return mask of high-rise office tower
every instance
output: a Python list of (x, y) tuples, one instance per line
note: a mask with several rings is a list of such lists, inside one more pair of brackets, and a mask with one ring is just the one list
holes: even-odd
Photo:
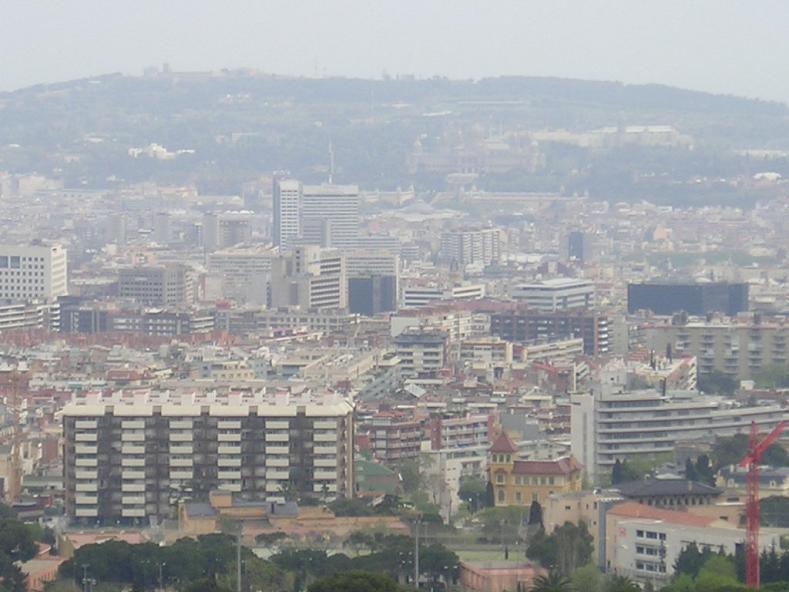
[(31, 245), (27, 246), (0, 246), (0, 300), (20, 301), (41, 300), (52, 301), (68, 292), (67, 279), (67, 260), (66, 249), (61, 246)]
[(347, 248), (356, 246), (359, 238), (359, 188), (354, 185), (342, 185), (323, 184), (316, 186), (304, 186), (302, 192), (302, 206), (301, 217), (302, 243), (318, 245), (326, 247)]
[(302, 184), (298, 181), (289, 179), (283, 180), (274, 179), (272, 194), (273, 206), (273, 223), (272, 236), (274, 245), (282, 250), (292, 247), (301, 234)]
[(338, 251), (312, 246), (299, 246), (288, 253), (272, 260), (271, 269), (271, 304), (273, 308), (296, 306), (305, 309), (347, 308), (347, 284), (344, 258)]

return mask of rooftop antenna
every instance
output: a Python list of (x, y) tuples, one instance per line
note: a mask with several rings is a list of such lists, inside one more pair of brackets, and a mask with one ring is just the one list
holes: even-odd
[(329, 153), (329, 175), (328, 180), (329, 184), (333, 184), (333, 182), (335, 171), (335, 157), (332, 140), (330, 140), (328, 149)]

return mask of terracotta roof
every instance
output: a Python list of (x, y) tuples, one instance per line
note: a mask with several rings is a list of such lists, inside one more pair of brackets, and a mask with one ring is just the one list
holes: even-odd
[(608, 512), (608, 514), (631, 518), (641, 518), (660, 521), (687, 526), (706, 527), (710, 526), (717, 519), (710, 517), (699, 516), (686, 512), (663, 509), (638, 503), (639, 502), (628, 501), (613, 506)]
[(567, 475), (582, 468), (574, 457), (569, 457), (564, 457), (554, 460), (543, 461), (537, 460), (515, 460), (513, 468), (513, 474), (548, 475)]
[(492, 445), (489, 450), (492, 452), (503, 453), (512, 453), (517, 452), (517, 448), (510, 438), (506, 433), (507, 432), (502, 432), (496, 439)]

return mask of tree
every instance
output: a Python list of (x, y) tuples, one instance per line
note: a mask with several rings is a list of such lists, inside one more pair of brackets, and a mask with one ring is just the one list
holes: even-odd
[(766, 366), (754, 373), (754, 378), (756, 386), (760, 388), (772, 389), (789, 388), (789, 365), (783, 364), (771, 364)]
[(698, 382), (698, 387), (700, 391), (709, 394), (732, 395), (738, 390), (739, 384), (737, 380), (722, 372), (714, 369), (712, 372), (699, 375)]
[(612, 574), (605, 578), (602, 588), (603, 592), (640, 592), (640, 587), (626, 576), (616, 574)]
[(602, 575), (599, 569), (594, 565), (590, 563), (576, 569), (571, 576), (572, 589), (577, 592), (601, 592), (602, 582)]
[(687, 458), (685, 465), (685, 479), (692, 481), (698, 481), (698, 474), (695, 466), (691, 458)]
[(492, 507), (483, 509), (478, 515), (482, 523), (482, 533), (489, 541), (505, 543), (517, 541), (519, 537), (520, 526), (522, 524), (524, 512), (523, 508), (515, 506), (507, 506), (505, 507)]
[(400, 588), (395, 580), (385, 575), (362, 571), (354, 571), (346, 573), (337, 574), (316, 580), (308, 588), (308, 592), (398, 592)]
[(696, 458), (696, 473), (698, 480), (711, 486), (715, 486), (715, 478), (714, 471), (709, 458), (705, 453)]
[(403, 487), (403, 491), (408, 494), (412, 495), (419, 491), (423, 484), (423, 482), (418, 461), (414, 460), (404, 461), (400, 466), (400, 476), (402, 480)]
[[(712, 454), (718, 468), (738, 464), (747, 451), (749, 444), (749, 436), (745, 434), (737, 434), (730, 437), (717, 438), (712, 450)], [(781, 467), (789, 465), (789, 456), (786, 451), (780, 444), (776, 442), (766, 449), (763, 458), (764, 463), (776, 467)]]
[(539, 561), (543, 566), (556, 571), (564, 576), (570, 576), (577, 568), (590, 562), (593, 554), (593, 540), (585, 524), (581, 522), (577, 525), (566, 521), (565, 524), (557, 528), (548, 537), (542, 528), (531, 540), (526, 553), (529, 558)]
[(543, 526), (543, 514), (541, 506), (538, 501), (534, 500), (530, 505), (528, 522), (529, 525), (536, 525)]
[(193, 582), (184, 588), (184, 592), (233, 592), (232, 588), (218, 585), (219, 584), (214, 577), (200, 579)]
[(470, 512), (474, 513), (485, 506), (486, 490), (486, 482), (477, 477), (469, 477), (461, 480), (458, 492), (458, 497), (468, 503)]
[(27, 588), (26, 583), (26, 577), (15, 563), (16, 561), (24, 562), (35, 556), (37, 549), (33, 535), (33, 531), (28, 526), (17, 519), (15, 513), (11, 507), (0, 503), (0, 589), (4, 592), (25, 592)]
[(695, 542), (691, 542), (681, 551), (676, 560), (674, 566), (675, 573), (687, 575), (694, 579), (701, 570), (706, 560), (710, 555), (709, 550), (705, 548), (704, 552), (700, 551)]
[(619, 459), (616, 459), (612, 469), (611, 480), (612, 485), (615, 485), (624, 482), (622, 464)]
[(551, 571), (546, 575), (542, 575), (535, 578), (534, 583), (531, 589), (531, 592), (571, 592), (572, 590), (571, 582), (565, 576), (555, 571)]

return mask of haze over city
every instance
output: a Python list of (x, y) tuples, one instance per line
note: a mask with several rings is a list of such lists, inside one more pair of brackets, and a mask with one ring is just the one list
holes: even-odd
[(448, 1), (64, 2), (5, 2), (0, 20), (0, 592), (740, 592), (789, 590), (789, 157), (789, 3)]
[(30, 85), (117, 72), (139, 74), (144, 67), (166, 62), (180, 71), (248, 67), (282, 75), (315, 76), (380, 77), (382, 73), (477, 78), (504, 75), (549, 76), (642, 83), (658, 83), (698, 90), (789, 102), (789, 82), (784, 74), (788, 52), (789, 6), (782, 1), (732, 2), (670, 0), (658, 3), (631, 2), (626, 0), (495, 1), (482, 3), (475, 0), (386, 1), (342, 0), (269, 1), (220, 3), (209, 0), (144, 1), (131, 3), (70, 0), (51, 4), (11, 0), (5, 3), (0, 28), (0, 90), (11, 90)]

